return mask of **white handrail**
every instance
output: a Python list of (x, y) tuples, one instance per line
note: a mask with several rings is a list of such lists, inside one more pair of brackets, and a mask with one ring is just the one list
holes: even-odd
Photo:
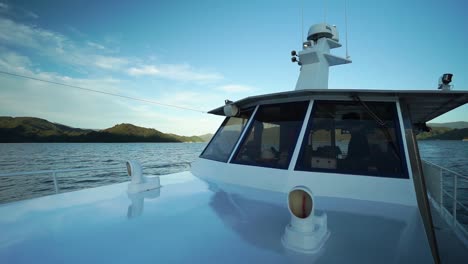
[[(428, 191), (430, 196), (434, 197), (432, 192), (433, 190), (436, 194), (439, 190), (440, 194), (439, 201), (432, 199), (430, 200), (443, 212), (441, 215), (445, 220), (454, 230), (458, 234), (463, 233), (464, 235), (461, 239), (466, 243), (468, 243), (468, 230), (467, 226), (459, 222), (457, 215), (457, 209), (462, 209), (468, 213), (468, 205), (463, 204), (458, 198), (458, 180), (468, 180), (468, 177), (430, 162), (423, 160), (423, 164), (429, 165), (438, 169), (438, 173), (430, 173), (430, 171), (425, 171), (425, 177), (429, 184)], [(453, 175), (453, 180), (452, 193), (450, 193), (444, 185), (444, 177), (443, 172), (447, 172)], [(452, 206), (451, 210), (445, 207), (444, 200), (444, 195), (446, 195), (452, 199)], [(435, 180), (440, 181), (436, 185), (430, 184)], [(436, 187), (438, 190), (434, 190)]]
[(47, 174), (52, 173), (61, 173), (70, 172), (85, 171), (106, 170), (122, 170), (125, 168), (123, 167), (119, 167), (113, 166), (115, 167), (100, 167), (86, 168), (66, 169), (46, 170), (32, 171), (20, 172), (0, 173), (0, 177), (18, 176), (23, 175)]
[(58, 173), (77, 172), (89, 171), (93, 171), (104, 170), (113, 172), (118, 171), (125, 171), (125, 168), (122, 166), (116, 167), (118, 166), (114, 166), (112, 167), (101, 167), (85, 168), (67, 169), (45, 170), (44, 170), (21, 172), (0, 173), (0, 177), (24, 176), (29, 175), (51, 174), (53, 179), (55, 192), (57, 195), (59, 191), (57, 180), (56, 177)]
[(462, 178), (468, 180), (468, 176), (463, 175), (459, 173), (438, 165), (430, 162), (426, 160), (423, 160), (423, 162), (432, 166), (436, 167), (440, 169), (448, 172), (452, 174), (456, 175), (460, 178)]

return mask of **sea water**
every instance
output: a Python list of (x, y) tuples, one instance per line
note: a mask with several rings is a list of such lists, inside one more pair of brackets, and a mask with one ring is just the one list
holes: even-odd
[[(12, 143), (10, 144), (0, 144), (0, 173), (23, 172), (50, 170), (96, 168), (103, 168), (102, 170), (79, 172), (60, 173), (56, 174), (59, 192), (65, 192), (123, 182), (131, 180), (126, 172), (125, 161), (130, 160), (135, 160), (142, 163), (144, 175), (160, 175), (190, 170), (190, 163), (196, 159), (205, 147), (207, 143)], [(47, 195), (55, 193), (53, 180), (51, 172), (45, 174), (4, 177), (0, 177), (0, 203), (8, 202)], [(116, 168), (118, 171), (110, 171), (106, 168)]]
[[(0, 173), (47, 170), (76, 169), (96, 167), (104, 170), (94, 171), (61, 173), (57, 174), (57, 181), (60, 192), (64, 192), (122, 182), (130, 180), (125, 171), (125, 160), (137, 160), (142, 164), (145, 174), (154, 175), (160, 175), (173, 173), (190, 169), (190, 163), (196, 159), (205, 147), (207, 143), (17, 143), (10, 144), (0, 144)], [(456, 141), (419, 141), (420, 154), (422, 158), (463, 175), (468, 176), (468, 142)], [(52, 176), (49, 174), (5, 177), (0, 177), (0, 203), (36, 197), (55, 193)], [(467, 190), (460, 181), (459, 192), (465, 194)], [(116, 168), (120, 171), (109, 172), (104, 168)], [(463, 201), (468, 197), (460, 197)]]
[(444, 207), (451, 213), (453, 213), (453, 202), (454, 184), (455, 174), (458, 174), (456, 187), (457, 193), (457, 200), (466, 207), (464, 208), (459, 204), (457, 204), (457, 220), (468, 229), (468, 210), (464, 209), (468, 207), (468, 141), (432, 140), (430, 141), (420, 141), (419, 144), (420, 154), (423, 159), (450, 170), (442, 172), (444, 189), (448, 192), (443, 194), (443, 199)]

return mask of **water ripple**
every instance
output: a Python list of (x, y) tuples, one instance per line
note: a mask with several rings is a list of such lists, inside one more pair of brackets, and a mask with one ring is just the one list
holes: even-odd
[[(199, 156), (206, 143), (69, 143), (17, 143), (13, 144), (0, 144), (0, 173), (18, 172), (44, 170), (75, 169), (97, 167), (122, 166), (122, 172), (107, 172), (102, 170), (86, 172), (57, 173), (58, 186), (61, 192), (71, 191), (122, 182), (129, 180), (124, 165), (126, 160), (137, 160), (142, 164), (145, 174), (158, 175), (173, 173), (190, 169), (190, 164)], [(50, 174), (43, 175), (31, 175), (7, 177), (0, 178), (0, 203), (53, 194), (54, 190), (53, 180)]]

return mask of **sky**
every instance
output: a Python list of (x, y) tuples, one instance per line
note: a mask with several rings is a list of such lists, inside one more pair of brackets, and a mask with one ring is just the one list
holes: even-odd
[[(345, 0), (306, 1), (302, 0), (252, 1), (237, 0), (161, 1), (12, 1), (0, 0), (0, 71), (173, 105), (199, 110), (205, 112), (223, 105), (225, 99), (237, 100), (254, 95), (293, 90), (299, 74), (299, 67), (290, 61), (290, 50), (301, 50), (301, 43), (310, 25), (325, 22), (338, 26), (342, 44), (345, 44)], [(468, 15), (468, 2), (460, 0), (383, 1), (367, 0), (358, 1), (348, 0), (348, 49), (353, 63), (330, 68), (329, 88), (394, 89), (437, 89), (438, 77), (447, 72), (453, 73), (454, 90), (468, 90)], [(33, 116), (74, 127), (103, 129), (122, 122), (182, 135), (198, 135), (215, 132), (224, 118), (203, 113), (136, 101), (0, 74), (0, 116)], [(468, 121), (468, 104), (433, 120), (435, 122)], [(344, 57), (345, 47), (331, 51)]]

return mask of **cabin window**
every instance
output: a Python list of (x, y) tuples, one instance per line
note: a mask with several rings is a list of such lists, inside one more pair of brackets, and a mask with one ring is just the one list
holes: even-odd
[(238, 164), (287, 169), (302, 126), (308, 105), (308, 102), (296, 102), (292, 103), (287, 103), (267, 105), (260, 106), (232, 162)]
[(408, 178), (401, 140), (400, 132), (395, 103), (391, 102), (360, 102), (338, 101), (315, 101), (313, 109), (304, 138), (296, 166), (296, 170), (307, 171), (316, 171), (401, 178)]
[(248, 120), (252, 114), (253, 110), (249, 108), (249, 110), (242, 111), (239, 117), (227, 117), (222, 124), (210, 142), (200, 156), (202, 158), (225, 162), (227, 162), (228, 159), (233, 150), (234, 147), (240, 136), (243, 129), (246, 125)]

